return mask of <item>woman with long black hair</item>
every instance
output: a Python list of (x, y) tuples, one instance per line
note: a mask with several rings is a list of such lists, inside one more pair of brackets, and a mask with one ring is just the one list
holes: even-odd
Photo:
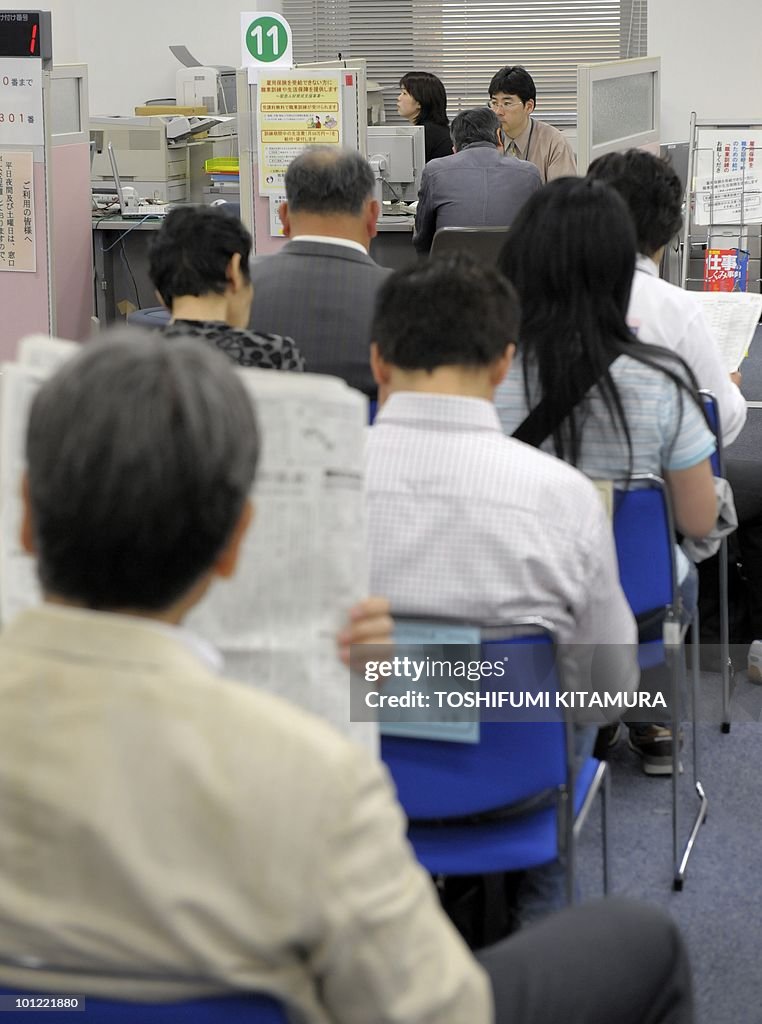
[[(636, 258), (636, 235), (626, 204), (615, 191), (601, 182), (561, 177), (530, 197), (511, 225), (498, 265), (518, 291), (522, 308), (520, 351), (511, 374), (497, 391), (496, 404), (504, 430), (571, 463), (592, 478), (614, 480), (648, 472), (664, 478), (671, 497), (677, 529), (688, 537), (701, 537), (709, 533), (716, 521), (716, 501), (709, 459), (716, 443), (706, 422), (692, 372), (676, 353), (637, 340), (625, 321)], [(667, 774), (671, 769), (671, 734), (657, 725), (631, 731), (630, 744), (641, 754), (647, 774)], [(678, 548), (678, 578), (685, 608), (692, 612), (697, 596), (696, 569)]]

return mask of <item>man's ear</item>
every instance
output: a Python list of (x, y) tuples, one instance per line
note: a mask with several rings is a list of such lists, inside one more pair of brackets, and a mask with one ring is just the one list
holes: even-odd
[(529, 99), (525, 104), (525, 108), (530, 115), (535, 109), (535, 100)]
[(284, 230), (285, 237), (291, 237), (291, 227), (288, 207), (288, 203), (285, 201), (278, 206), (278, 214)]
[(500, 152), (504, 152), (505, 150), (501, 128), (499, 126), (496, 130), (497, 148)]
[(27, 554), (36, 555), (36, 544), (35, 544), (28, 475), (24, 472), (21, 483), (22, 512), (22, 516), (20, 528), (20, 541), (22, 548)]
[(369, 239), (375, 238), (378, 230), (377, 226), (379, 218), (381, 212), (380, 205), (377, 199), (373, 198), (368, 201), (366, 208), (366, 228)]
[(240, 560), (242, 544), (248, 529), (254, 517), (254, 506), (250, 499), (247, 499), (236, 524), (224, 548), (218, 556), (212, 568), (212, 573), (222, 578), (229, 578), (233, 576)]
[(514, 356), (516, 351), (516, 345), (513, 343), (509, 343), (502, 354), (490, 365), (490, 383), (492, 387), (497, 388), (502, 382), (508, 373)]
[(382, 358), (379, 352), (377, 343), (372, 342), (370, 349), (370, 364), (373, 377), (379, 388), (387, 386), (391, 378), (391, 365)]

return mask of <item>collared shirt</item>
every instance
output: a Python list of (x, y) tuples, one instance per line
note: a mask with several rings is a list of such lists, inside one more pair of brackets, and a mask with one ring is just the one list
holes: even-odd
[(367, 248), (354, 240), (339, 237), (314, 235), (303, 234), (304, 235), (293, 236), (291, 240), (305, 241), (322, 243), (343, 246), (353, 249), (366, 255), (368, 254)]
[(632, 690), (638, 681), (634, 648), (636, 628), (620, 584), (611, 527), (595, 488), (583, 475), (562, 462), (504, 435), (494, 406), (485, 400), (457, 396), (396, 392), (386, 402), (369, 432), (366, 479), (372, 592), (388, 595), (394, 615), (454, 618), (477, 624), (506, 622), (523, 615), (541, 616), (554, 623), (561, 644), (608, 645), (617, 667), (603, 678), (596, 676), (596, 690)]
[(645, 255), (638, 255), (627, 317), (629, 326), (640, 340), (670, 349), (682, 357), (694, 373), (699, 387), (712, 390), (718, 403), (723, 443), (728, 446), (736, 439), (746, 421), (747, 407), (742, 393), (732, 381), (721, 360), (717, 343), (699, 305), (691, 293), (660, 279), (655, 262)]
[[(512, 139), (504, 133), (506, 155), (514, 155), (523, 160), (527, 160), (534, 164), (540, 172), (543, 183), (559, 177), (577, 175), (576, 160), (569, 140), (557, 129), (546, 122), (530, 117), (528, 124), (520, 135)], [(508, 151), (512, 142), (515, 146), (518, 153), (512, 154)]]

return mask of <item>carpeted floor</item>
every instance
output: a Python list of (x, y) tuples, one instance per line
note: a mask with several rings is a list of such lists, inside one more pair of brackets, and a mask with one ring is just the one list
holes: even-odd
[[(718, 724), (708, 724), (707, 717), (718, 723), (719, 675), (703, 673), (701, 688), (703, 721), (698, 728), (701, 779), (709, 800), (708, 819), (701, 829), (688, 868), (683, 892), (672, 891), (671, 840), (671, 784), (669, 778), (648, 778), (641, 772), (638, 760), (623, 740), (612, 753), (612, 818), (610, 830), (613, 892), (667, 907), (681, 926), (689, 947), (694, 970), (697, 1024), (762, 1024), (762, 826), (762, 688), (748, 682), (744, 673), (739, 675), (732, 705), (733, 726), (729, 735), (722, 734)], [(579, 862), (583, 892), (587, 898), (601, 892), (599, 823), (590, 822), (582, 837)], [(743, 433), (729, 451), (736, 458), (759, 462), (762, 474), (762, 410), (751, 409)], [(748, 401), (762, 401), (762, 327), (742, 368), (744, 393)], [(683, 833), (686, 839), (696, 801), (690, 771), (690, 733), (688, 729), (680, 787)], [(705, 713), (710, 703), (714, 713)]]

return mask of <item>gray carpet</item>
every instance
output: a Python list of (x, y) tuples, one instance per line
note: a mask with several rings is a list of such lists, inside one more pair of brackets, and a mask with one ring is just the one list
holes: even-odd
[[(613, 893), (655, 903), (667, 909), (680, 925), (689, 948), (694, 972), (697, 1024), (760, 1024), (762, 1020), (762, 976), (757, 966), (762, 935), (762, 789), (759, 782), (762, 723), (734, 722), (730, 734), (724, 736), (717, 725), (699, 725), (700, 776), (709, 800), (708, 818), (700, 831), (688, 867), (683, 892), (672, 891), (671, 830), (671, 783), (669, 778), (647, 778), (641, 771), (638, 760), (623, 740), (612, 753), (612, 808), (610, 838)], [(580, 876), (585, 897), (599, 895), (601, 890), (599, 832), (598, 822), (589, 822), (580, 844)], [(688, 734), (683, 760), (685, 770), (679, 782), (683, 837), (687, 837), (697, 800), (693, 792), (690, 765), (690, 738)], [(720, 677), (705, 673), (701, 682), (706, 691), (716, 692)], [(743, 677), (738, 689), (750, 687)]]
[[(672, 891), (671, 834), (671, 784), (668, 778), (647, 778), (642, 772), (637, 759), (623, 740), (612, 753), (612, 818), (610, 830), (613, 892), (658, 904), (667, 909), (680, 925), (689, 947), (694, 973), (698, 1024), (762, 1024), (762, 823), (762, 688), (748, 682), (744, 673), (739, 676), (731, 708), (733, 723), (730, 735), (722, 734), (717, 724), (706, 724), (709, 718), (719, 723), (719, 675), (702, 674), (699, 738), (700, 776), (709, 800), (708, 818), (699, 834), (689, 865), (682, 893)], [(581, 840), (580, 873), (584, 896), (601, 894), (599, 822), (590, 822)], [(746, 426), (728, 454), (751, 462), (762, 460), (762, 410), (750, 409)], [(758, 328), (748, 359), (742, 365), (744, 395), (748, 401), (762, 401), (762, 328)], [(690, 769), (690, 735), (688, 731), (680, 787), (683, 834), (686, 839), (696, 803)]]

